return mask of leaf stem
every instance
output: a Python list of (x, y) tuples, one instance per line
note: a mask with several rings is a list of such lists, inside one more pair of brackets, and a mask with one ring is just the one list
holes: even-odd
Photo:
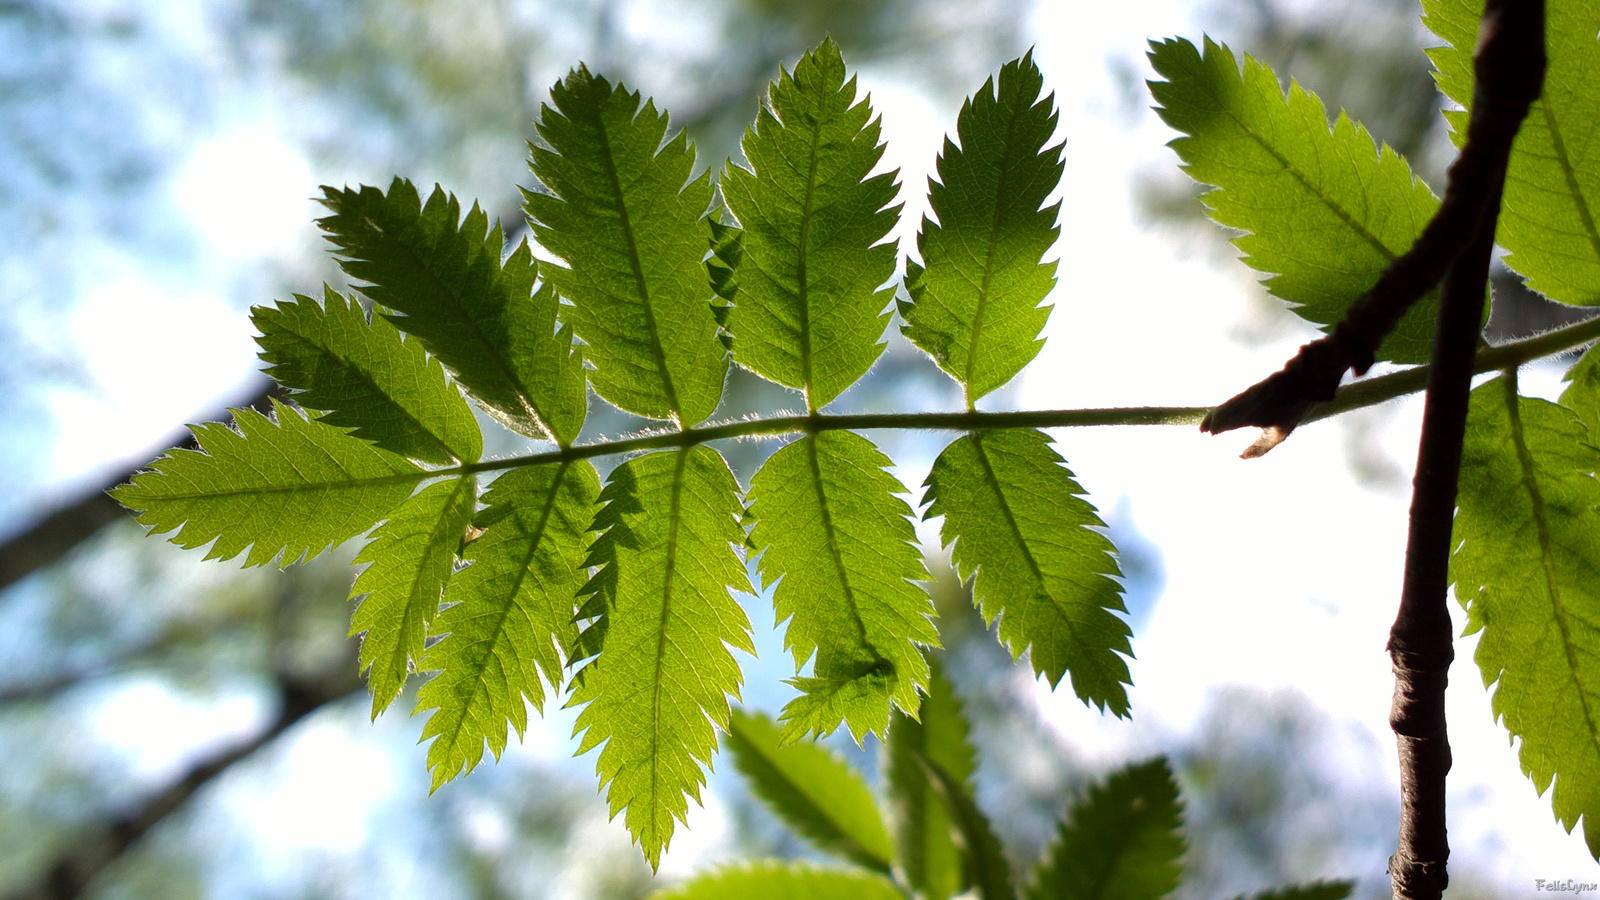
[[(650, 434), (492, 460), (425, 472), (419, 478), (458, 475), (654, 450), (692, 446), (716, 440), (763, 438), (837, 430), (894, 430), (965, 431), (1014, 428), (1163, 425), (1194, 426), (1210, 411), (1205, 407), (1122, 407), (989, 412), (978, 411), (835, 415), (818, 413), (743, 420)], [(1538, 336), (1486, 349), (1477, 354), (1474, 373), (1489, 372), (1563, 352), (1600, 338), (1600, 316)], [(1375, 405), (1423, 390), (1431, 367), (1419, 366), (1341, 387), (1332, 401), (1313, 407), (1303, 421), (1310, 422)]]

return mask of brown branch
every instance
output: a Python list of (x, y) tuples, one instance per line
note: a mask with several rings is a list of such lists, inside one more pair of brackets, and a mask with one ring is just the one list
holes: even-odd
[[(1372, 366), (1379, 346), (1409, 308), (1437, 284), (1476, 235), (1478, 223), (1493, 196), (1497, 198), (1512, 144), (1530, 105), (1538, 98), (1544, 75), (1543, 0), (1518, 5), (1507, 0), (1488, 0), (1475, 61), (1475, 95), (1466, 137), (1457, 159), (1450, 169), (1447, 190), (1438, 210), (1408, 252), (1389, 265), (1370, 289), (1354, 301), (1329, 335), (1307, 344), (1279, 371), (1212, 410), (1201, 424), (1202, 431), (1217, 433), (1248, 426), (1263, 427), (1262, 437), (1243, 454), (1246, 459), (1261, 456), (1294, 431), (1313, 403), (1331, 400), (1346, 370), (1362, 375)], [(1526, 17), (1537, 8), (1537, 24)]]
[[(95, 485), (0, 544), (0, 591), (38, 570), (53, 564), (80, 542), (90, 537), (108, 524), (127, 514), (106, 492), (128, 480), (166, 449), (197, 449), (192, 433), (174, 434), (165, 448), (140, 455), (137, 462), (126, 464), (103, 483)], [(266, 412), (270, 398), (284, 399), (287, 395), (272, 382), (263, 380), (249, 395), (229, 407), (251, 407)], [(202, 417), (200, 421), (214, 421), (228, 417), (225, 408)]]
[(221, 751), (197, 763), (166, 788), (149, 797), (137, 807), (120, 814), (86, 834), (78, 835), (44, 870), (39, 880), (8, 895), (7, 900), (70, 900), (81, 896), (96, 877), (136, 845), (151, 829), (184, 806), (197, 791), (234, 765), (265, 747), (306, 716), (329, 703), (341, 699), (359, 687), (346, 654), (341, 654), (333, 674), (318, 680), (280, 676), (281, 704), (279, 714), (267, 728), (248, 740)]
[[(1389, 864), (1393, 896), (1405, 900), (1438, 900), (1448, 884), (1445, 790), (1451, 759), (1445, 715), (1445, 692), (1454, 650), (1447, 595), (1451, 537), (1473, 370), (1510, 142), (1506, 137), (1497, 166), (1484, 173), (1490, 184), (1473, 227), (1473, 239), (1449, 267), (1442, 289), (1417, 462), (1401, 600), (1388, 645), (1396, 681), (1390, 719), (1397, 741), (1401, 776), (1402, 808), (1397, 850)], [(1504, 106), (1498, 115), (1509, 117), (1495, 128), (1513, 136), (1531, 101), (1528, 86), (1541, 84), (1545, 66), (1543, 0), (1487, 0), (1475, 68), (1474, 124), (1487, 106)], [(1497, 77), (1510, 70), (1513, 89), (1501, 89)]]

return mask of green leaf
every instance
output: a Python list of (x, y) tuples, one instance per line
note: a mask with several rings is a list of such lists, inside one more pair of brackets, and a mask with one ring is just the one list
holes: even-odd
[(334, 214), (318, 221), (341, 257), (341, 265), (351, 277), (366, 282), (357, 288), (377, 303), (401, 315), (390, 317), (400, 329), (420, 339), (482, 406), (502, 424), (525, 435), (570, 443), (578, 435), (585, 417), (587, 399), (582, 358), (573, 352), (570, 329), (556, 330), (557, 297), (549, 289), (532, 290), (539, 271), (525, 240), (502, 262), (504, 242), (499, 224), (490, 229), (486, 214), (475, 204), (463, 221), (458, 200), (436, 187), (424, 206), (411, 182), (396, 178), (387, 194), (366, 185), (357, 190), (325, 188), (323, 202)]
[[(1355, 883), (1350, 881), (1320, 881), (1259, 892), (1252, 896), (1249, 900), (1343, 900), (1350, 895)], [(1243, 895), (1236, 900), (1245, 900)]]
[(399, 331), (382, 317), (369, 322), (361, 307), (326, 286), (323, 306), (305, 295), (295, 295), (295, 301), (251, 310), (267, 374), (296, 393), (295, 399), (303, 408), (327, 411), (318, 417), (327, 424), (352, 429), (354, 435), (400, 455), (435, 464), (477, 461), (483, 449), (480, 428), (459, 391), (447, 381), (438, 360), (427, 357), (419, 341), (405, 342)]
[[(1388, 145), (1376, 150), (1371, 135), (1341, 111), (1330, 130), (1322, 101), (1291, 81), (1287, 100), (1271, 70), (1246, 55), (1243, 76), (1230, 49), (1206, 39), (1204, 55), (1185, 39), (1151, 42), (1151, 64), (1168, 81), (1148, 84), (1164, 122), (1186, 135), (1171, 142), (1192, 179), (1216, 188), (1202, 196), (1210, 215), (1218, 224), (1247, 232), (1234, 240), (1250, 267), (1271, 274), (1264, 285), (1307, 320), (1326, 327), (1339, 321), (1348, 305), (1372, 286), (1385, 266), (1410, 248), (1437, 208), (1438, 200)], [(1377, 357), (1403, 363), (1425, 363), (1430, 356), (1437, 297), (1432, 293), (1414, 305), (1378, 350)]]
[(787, 900), (904, 900), (903, 896), (891, 882), (881, 876), (865, 872), (824, 869), (807, 864), (768, 860), (715, 869), (692, 878), (673, 888), (652, 894), (651, 900)]
[(933, 760), (919, 756), (919, 760), (928, 775), (930, 786), (943, 803), (944, 810), (955, 827), (958, 847), (962, 852), (964, 882), (974, 887), (980, 900), (1015, 900), (1015, 892), (1011, 882), (1009, 863), (1004, 855), (987, 817), (979, 809), (967, 785)]
[(770, 86), (768, 100), (741, 145), (752, 169), (729, 164), (719, 181), (726, 204), (742, 225), (742, 255), (735, 271), (740, 293), (728, 321), (737, 363), (773, 381), (805, 392), (810, 409), (821, 408), (861, 377), (885, 347), (878, 342), (888, 320), (887, 297), (875, 291), (895, 274), (895, 244), (882, 242), (898, 218), (896, 171), (866, 177), (881, 158), (880, 127), (867, 99), (855, 104), (856, 80), (849, 79), (837, 44), (828, 38)]
[(330, 425), (308, 420), (304, 414), (273, 400), (273, 419), (247, 408), (232, 410), (237, 431), (220, 422), (191, 426), (202, 451), (172, 450), (151, 464), (151, 468), (110, 493), (155, 534), (181, 529), (168, 540), (189, 550), (215, 541), (205, 559), (229, 559), (250, 548), (244, 565), (257, 566), (281, 558), (282, 567), (309, 558), (372, 527), (409, 496), (425, 473), (410, 461), (355, 438)]
[(1588, 430), (1590, 443), (1600, 445), (1600, 354), (1595, 347), (1590, 347), (1565, 375), (1563, 380), (1570, 383), (1560, 398), (1560, 404), (1575, 412)]
[(964, 879), (962, 857), (953, 839), (951, 821), (920, 760), (924, 758), (936, 763), (955, 780), (966, 785), (975, 770), (975, 754), (968, 741), (968, 724), (960, 703), (936, 656), (929, 658), (931, 674), (918, 719), (898, 710), (894, 712), (885, 743), (885, 771), (897, 861), (909, 885), (927, 900), (944, 900), (970, 886)]
[(1068, 671), (1078, 698), (1123, 717), (1129, 713), (1125, 685), (1131, 681), (1124, 656), (1131, 656), (1128, 625), (1113, 613), (1123, 611), (1113, 545), (1102, 533), (1090, 529), (1104, 525), (1044, 433), (1030, 429), (972, 433), (951, 443), (935, 462), (926, 480), (927, 518), (945, 516), (940, 538), (954, 545), (952, 560), (963, 577), (974, 575), (973, 596), (990, 624), (999, 616), (999, 637), (1017, 659), (1028, 649), (1036, 673), (1044, 674), (1054, 687)]
[(1027, 893), (1029, 900), (1156, 900), (1176, 890), (1182, 871), (1180, 861), (1187, 847), (1181, 831), (1182, 806), (1178, 796), (1178, 787), (1164, 758), (1159, 758), (1119, 770), (1106, 781), (1091, 788), (1060, 826), (1057, 838), (1035, 869)]
[(368, 565), (352, 585), (351, 598), (365, 596), (353, 615), (349, 635), (363, 634), (358, 660), (360, 669), (368, 670), (374, 720), (401, 692), (414, 663), (422, 659), (428, 627), (438, 612), (442, 594), (454, 571), (454, 563), (474, 511), (477, 496), (475, 476), (467, 475), (432, 484), (400, 505), (377, 531), (353, 562)]
[(432, 632), (445, 636), (428, 649), (421, 668), (439, 673), (419, 691), (417, 710), (434, 709), (421, 738), (436, 738), (427, 755), (435, 789), (458, 774), (471, 771), (481, 760), (485, 743), (498, 759), (507, 742), (508, 723), (521, 737), (527, 726), (526, 703), (542, 711), (545, 695), (540, 676), (554, 687), (562, 683), (562, 661), (557, 649), (570, 646), (578, 631), (573, 621), (577, 592), (587, 577), (583, 565), (599, 491), (599, 479), (591, 463), (581, 461), (516, 468), (498, 478), (485, 496), (486, 507), (475, 521), (485, 531), (464, 550), (467, 567), (453, 577), (444, 597), (451, 604), (441, 615)]
[(1517, 397), (1514, 380), (1499, 379), (1473, 390), (1462, 463), (1451, 572), (1457, 597), (1468, 610), (1468, 633), (1482, 632), (1475, 656), (1486, 686), (1494, 686), (1492, 709), (1514, 738), (1520, 739), (1519, 756), (1523, 769), (1542, 795), (1554, 783), (1551, 799), (1556, 816), (1569, 832), (1581, 816), (1590, 853), (1600, 858), (1600, 626), (1600, 483), (1594, 478), (1600, 456), (1576, 413), (1543, 400)]
[(891, 851), (888, 836), (868, 785), (841, 758), (818, 744), (806, 741), (784, 744), (777, 726), (767, 716), (734, 710), (724, 743), (753, 791), (783, 821), (818, 848), (884, 874), (889, 874)]
[(785, 642), (799, 668), (811, 659), (813, 675), (793, 680), (803, 693), (784, 708), (785, 741), (809, 735), (826, 736), (844, 723), (858, 742), (868, 733), (884, 734), (892, 704), (913, 713), (918, 708), (918, 688), (927, 685), (928, 667), (918, 643), (937, 646), (937, 632), (929, 618), (936, 613), (926, 592), (912, 580), (928, 580), (914, 533), (902, 485), (883, 469), (892, 462), (863, 437), (847, 431), (827, 431), (795, 441), (771, 456), (750, 482), (750, 516), (756, 520), (750, 543), (761, 554), (760, 569), (764, 582), (778, 581), (773, 600), (777, 621), (788, 620)]
[(539, 242), (569, 267), (545, 266), (544, 275), (573, 306), (564, 313), (588, 347), (585, 355), (595, 368), (589, 374), (596, 391), (616, 406), (639, 415), (693, 425), (710, 416), (719, 402), (728, 363), (710, 307), (713, 292), (704, 259), (710, 234), (704, 216), (712, 195), (707, 175), (690, 180), (695, 155), (683, 132), (664, 142), (669, 119), (648, 101), (640, 108), (640, 97), (580, 67), (550, 89), (555, 108), (544, 105), (538, 131), (549, 147), (531, 146), (530, 168), (549, 194), (525, 190), (526, 209)]
[(703, 446), (640, 456), (614, 469), (599, 499), (604, 505), (592, 528), (600, 532), (584, 565), (600, 569), (583, 590), (602, 611), (600, 656), (583, 670), (572, 702), (587, 704), (577, 718), (575, 731), (583, 734), (580, 754), (604, 743), (596, 766), (613, 815), (626, 808), (626, 824), (654, 868), (692, 797), (697, 801), (716, 743), (714, 726), (726, 726), (730, 713), (727, 695), (738, 696), (742, 675), (729, 647), (754, 653), (748, 620), (729, 590), (749, 591), (745, 567), (733, 548), (744, 543), (738, 485), (722, 456)]
[(906, 286), (913, 302), (901, 306), (905, 335), (965, 387), (969, 403), (1006, 383), (1033, 359), (1044, 342), (1039, 337), (1051, 309), (1039, 305), (1055, 286), (1056, 262), (1040, 263), (1060, 234), (1056, 222), (1060, 204), (1040, 208), (1062, 178), (1061, 144), (1045, 148), (1059, 121), (1051, 95), (1039, 100), (1043, 79), (1029, 54), (1002, 67), (997, 89), (992, 78), (963, 107), (956, 121), (960, 147), (947, 137), (937, 164), (939, 179), (929, 179), (929, 201), (937, 222), (924, 218), (918, 244), (923, 264), (909, 263)]
[[(1546, 5), (1546, 74), (1541, 98), (1532, 106), (1518, 133), (1509, 162), (1496, 241), (1510, 251), (1505, 263), (1528, 279), (1529, 286), (1553, 299), (1570, 304), (1600, 305), (1600, 228), (1596, 222), (1600, 197), (1600, 30), (1600, 6), (1589, 0), (1549, 0)], [(1437, 69), (1436, 79), (1443, 93), (1466, 110), (1446, 112), (1458, 145), (1464, 138), (1475, 86), (1472, 59), (1484, 4), (1475, 0), (1424, 0), (1424, 23), (1448, 45), (1427, 51)]]

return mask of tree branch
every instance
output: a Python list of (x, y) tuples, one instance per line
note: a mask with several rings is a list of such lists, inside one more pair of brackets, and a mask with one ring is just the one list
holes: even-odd
[[(127, 481), (159, 455), (158, 451), (141, 456), (138, 463), (119, 470), (102, 484), (95, 486), (0, 544), (0, 591), (38, 570), (51, 565), (75, 546), (125, 514), (123, 508), (105, 492)], [(287, 394), (273, 382), (265, 381), (248, 396), (231, 406), (246, 406), (267, 412), (270, 398), (286, 399)], [(174, 435), (167, 447), (173, 449), (197, 449), (192, 433), (184, 436)], [(202, 421), (223, 419), (228, 413), (223, 409), (204, 417)]]
[[(1330, 334), (1306, 345), (1279, 371), (1215, 408), (1200, 425), (1203, 431), (1218, 433), (1248, 426), (1264, 428), (1261, 438), (1244, 454), (1245, 459), (1261, 456), (1286, 438), (1302, 420), (1313, 403), (1332, 399), (1346, 370), (1363, 375), (1373, 363), (1377, 349), (1410, 307), (1437, 284), (1477, 234), (1477, 225), (1491, 196), (1498, 197), (1511, 147), (1530, 105), (1539, 97), (1544, 75), (1543, 0), (1518, 5), (1507, 0), (1488, 0), (1475, 59), (1475, 93), (1466, 138), (1450, 171), (1446, 192), (1438, 210), (1410, 249), (1386, 268), (1372, 288), (1353, 302)], [(1536, 8), (1537, 28), (1526, 16)]]
[(38, 881), (8, 895), (8, 900), (69, 900), (80, 897), (95, 878), (137, 844), (152, 828), (183, 807), (198, 790), (229, 769), (233, 765), (257, 753), (310, 713), (359, 689), (348, 654), (340, 654), (335, 673), (316, 680), (280, 675), (281, 704), (279, 714), (269, 726), (254, 737), (219, 752), (197, 763), (164, 789), (148, 797), (142, 804), (110, 819), (87, 834), (79, 835), (49, 864)]
[(1472, 377), (1510, 143), (1544, 79), (1544, 0), (1487, 0), (1475, 63), (1476, 80), (1472, 134), (1481, 119), (1493, 119), (1498, 155), (1484, 173), (1488, 186), (1472, 225), (1472, 239), (1445, 274), (1431, 363), (1410, 518), (1404, 578), (1399, 608), (1388, 644), (1396, 680), (1390, 721), (1397, 738), (1401, 775), (1402, 807), (1397, 851), (1388, 864), (1394, 897), (1403, 900), (1437, 900), (1448, 884), (1445, 790), (1451, 759), (1445, 715), (1445, 692), (1454, 650), (1447, 591), (1452, 530)]

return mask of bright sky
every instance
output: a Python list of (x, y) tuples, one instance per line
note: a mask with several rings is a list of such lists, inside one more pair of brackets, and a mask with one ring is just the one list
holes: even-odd
[[(1368, 734), (1374, 751), (1351, 752), (1351, 777), (1393, 784), (1398, 777), (1387, 719), (1392, 681), (1384, 645), (1398, 594), (1408, 483), (1377, 491), (1361, 486), (1347, 462), (1345, 425), (1310, 425), (1261, 461), (1236, 459), (1251, 434), (1208, 438), (1191, 428), (1077, 430), (1058, 434), (1059, 449), (1104, 512), (1126, 497), (1137, 526), (1164, 553), (1167, 587), (1147, 627), (1135, 638), (1133, 722), (1118, 722), (1087, 711), (1067, 690), (1038, 692), (1043, 717), (1073, 745), (1108, 765), (1158, 751), (1169, 734), (1189, 729), (1216, 687), (1233, 684), (1296, 688), (1324, 711)], [(1043, 1), (1031, 25), (1038, 61), (1061, 107), (1066, 164), (1060, 256), (1063, 275), (1044, 350), (1009, 401), (1026, 408), (1214, 404), (1278, 367), (1311, 332), (1308, 326), (1248, 347), (1236, 335), (1259, 317), (1252, 273), (1146, 229), (1133, 219), (1131, 195), (1134, 173), (1177, 163), (1164, 144), (1173, 135), (1108, 72), (1108, 62), (1123, 63), (1143, 79), (1145, 38), (1200, 34), (1185, 2), (1096, 3)], [(68, 481), (164, 438), (166, 429), (230, 395), (255, 366), (250, 324), (241, 311), (204, 286), (173, 285), (130, 258), (104, 268), (72, 319), (72, 331), (103, 390), (95, 395), (62, 391), (52, 481)], [(1596, 870), (1579, 837), (1564, 835), (1519, 769), (1504, 732), (1494, 726), (1472, 655), (1472, 638), (1459, 642), (1449, 709), (1455, 758), (1450, 797), (1456, 865), (1513, 889), (1531, 890), (1533, 878), (1581, 877)], [(308, 243), (315, 185), (310, 166), (270, 113), (241, 118), (197, 146), (172, 183), (172, 200), (227, 265), (231, 247), (256, 246), (287, 254)], [(392, 782), (384, 765), (342, 766), (329, 760), (370, 756), (329, 730), (310, 729), (289, 752), (327, 776), (276, 798), (241, 797), (280, 849), (328, 836), (288, 833), (278, 813), (311, 805), (330, 810), (329, 831), (360, 832), (363, 803), (377, 803)], [(949, 116), (884, 72), (868, 71), (861, 78), (884, 116), (885, 134), (907, 190), (909, 224)], [(674, 840), (666, 871), (683, 871), (722, 839), (726, 826), (715, 801)], [(1409, 402), (1372, 418), (1383, 425), (1381, 448), (1409, 474), (1420, 406)], [(761, 687), (791, 673), (775, 632), (761, 634), (762, 659), (747, 672), (747, 701), (776, 710), (778, 696)], [(554, 757), (568, 753), (569, 716), (558, 715), (528, 738), (529, 753)], [(245, 172), (258, 187), (252, 197), (223, 196), (216, 186), (236, 183)], [(909, 463), (900, 475), (915, 486), (924, 474)], [(1381, 859), (1376, 872), (1328, 873), (1381, 879)], [(759, 629), (771, 617), (752, 608)]]

